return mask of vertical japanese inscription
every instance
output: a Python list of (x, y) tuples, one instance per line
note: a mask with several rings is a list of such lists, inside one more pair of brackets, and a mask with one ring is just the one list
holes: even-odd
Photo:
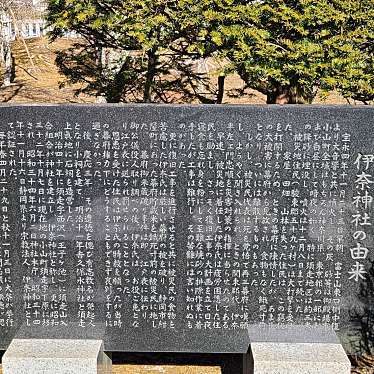
[(1, 227), (0, 234), (0, 328), (7, 329), (13, 327), (15, 323), (14, 308), (14, 289), (12, 253), (15, 249), (12, 245), (12, 238), (15, 233), (14, 221), (12, 217), (11, 191), (12, 187), (10, 179), (15, 177), (14, 150), (15, 149), (14, 132), (6, 131), (0, 131), (0, 213), (0, 223)]
[[(372, 256), (372, 193), (374, 157), (368, 150), (361, 151), (347, 124), (319, 119), (298, 122), (286, 117), (265, 120), (255, 117), (202, 118), (198, 121), (182, 117), (153, 118), (125, 114), (123, 118), (81, 117), (56, 118), (47, 116), (38, 121), (12, 115), (13, 120), (1, 123), (0, 140), (0, 236), (0, 328), (7, 329), (22, 325), (44, 328), (77, 326), (83, 331), (103, 325), (107, 335), (121, 341), (125, 330), (132, 342), (146, 333), (158, 338), (158, 334), (196, 334), (244, 331), (249, 323), (283, 325), (289, 324), (326, 325), (339, 329), (346, 300), (345, 287), (366, 280), (368, 262)], [(15, 301), (22, 307), (15, 313)]]
[(344, 219), (347, 182), (350, 152), (350, 134), (342, 131), (339, 124), (308, 124), (303, 127), (285, 123), (256, 124), (246, 127), (239, 123), (226, 125), (225, 131), (220, 131), (214, 123), (188, 125), (190, 143), (185, 148), (190, 150), (185, 153), (187, 175), (187, 200), (191, 222), (188, 227), (187, 260), (187, 327), (199, 329), (231, 329), (244, 328), (253, 316), (259, 323), (272, 323), (278, 325), (294, 323), (333, 325), (338, 330), (339, 325), (342, 290), (342, 256), (344, 252)]
[(22, 322), (27, 326), (67, 326), (68, 310), (68, 291), (66, 284), (68, 276), (66, 264), (68, 253), (66, 233), (67, 229), (62, 217), (66, 210), (72, 207), (74, 200), (73, 180), (71, 160), (73, 149), (73, 145), (61, 129), (57, 130), (54, 125), (48, 122), (39, 123), (18, 121), (8, 124), (10, 131), (14, 131), (16, 140), (15, 159), (17, 174), (17, 189), (20, 224), (19, 240), (20, 245), (19, 258), (21, 270), (21, 283)]
[(353, 261), (353, 264), (349, 273), (349, 278), (357, 282), (364, 279), (367, 273), (364, 262), (369, 256), (370, 249), (368, 247), (367, 243), (372, 242), (371, 228), (372, 224), (371, 217), (371, 213), (373, 198), (371, 190), (371, 186), (374, 182), (373, 180), (374, 158), (374, 154), (366, 154), (358, 153), (354, 162), (356, 169), (354, 184), (355, 190), (352, 203), (355, 208), (351, 222), (353, 224), (354, 230), (352, 237), (355, 242), (354, 246), (350, 248), (350, 254)]
[(103, 148), (98, 165), (103, 175), (102, 180), (104, 188), (105, 268), (106, 325), (112, 328), (121, 328), (123, 324), (123, 317), (126, 312), (129, 318), (127, 322), (133, 328), (144, 327), (162, 329), (174, 329), (176, 316), (176, 279), (177, 275), (176, 264), (175, 229), (176, 201), (176, 168), (175, 133), (170, 133), (166, 123), (132, 123), (122, 123), (118, 131), (110, 131), (109, 124), (103, 124), (102, 139), (98, 139), (97, 146)]

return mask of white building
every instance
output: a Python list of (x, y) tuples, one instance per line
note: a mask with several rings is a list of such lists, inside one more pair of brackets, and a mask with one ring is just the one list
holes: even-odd
[[(48, 31), (45, 20), (43, 16), (47, 8), (45, 2), (42, 0), (17, 0), (13, 2), (19, 10), (15, 14), (17, 21), (15, 25), (13, 17), (9, 14), (0, 11), (1, 33), (3, 38), (10, 38), (7, 40), (13, 41), (15, 38), (18, 31), (24, 39), (39, 37), (46, 35)], [(66, 37), (74, 37), (77, 35), (73, 32), (66, 34)]]

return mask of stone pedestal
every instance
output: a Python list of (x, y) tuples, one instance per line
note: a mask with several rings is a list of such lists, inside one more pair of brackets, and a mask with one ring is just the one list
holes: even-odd
[(339, 340), (334, 331), (331, 327), (325, 326), (292, 325), (284, 326), (259, 325), (251, 325), (247, 328), (250, 341), (251, 361), (252, 367), (249, 373), (254, 374), (350, 374), (350, 362)]
[(350, 374), (350, 362), (344, 350), (340, 344), (328, 343), (280, 343), (260, 342), (251, 344), (251, 358), (253, 361), (253, 368), (251, 374), (340, 374)]
[(59, 339), (14, 339), (7, 350), (2, 359), (3, 374), (111, 374), (111, 360), (103, 350), (103, 345), (101, 340), (81, 340)]

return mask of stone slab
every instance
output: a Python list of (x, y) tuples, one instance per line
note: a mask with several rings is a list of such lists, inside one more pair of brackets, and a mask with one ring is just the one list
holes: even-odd
[(346, 374), (350, 374), (350, 362), (344, 350), (340, 344), (318, 343), (251, 343), (251, 354), (253, 358), (253, 374)]
[(0, 349), (6, 349), (14, 337), (35, 338), (102, 339), (109, 351), (247, 353), (249, 341), (247, 324), (329, 325), (348, 338), (353, 352), (365, 343), (361, 329), (369, 309), (367, 297), (374, 252), (372, 226), (373, 206), (370, 202), (374, 172), (374, 107), (264, 106), (54, 105), (2, 105), (0, 112)]
[(81, 340), (59, 339), (14, 339), (5, 353), (2, 359), (3, 374), (111, 374), (111, 360), (107, 354), (103, 351), (103, 343), (99, 340)]

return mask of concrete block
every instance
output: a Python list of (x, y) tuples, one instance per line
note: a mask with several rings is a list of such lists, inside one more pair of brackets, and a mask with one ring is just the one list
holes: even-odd
[(251, 342), (251, 356), (253, 360), (253, 374), (346, 374), (350, 374), (350, 362), (344, 350), (340, 344), (322, 343), (290, 343), (268, 342)]
[(83, 340), (61, 339), (13, 339), (2, 359), (3, 374), (111, 374), (111, 359), (103, 350), (103, 344), (101, 340)]

